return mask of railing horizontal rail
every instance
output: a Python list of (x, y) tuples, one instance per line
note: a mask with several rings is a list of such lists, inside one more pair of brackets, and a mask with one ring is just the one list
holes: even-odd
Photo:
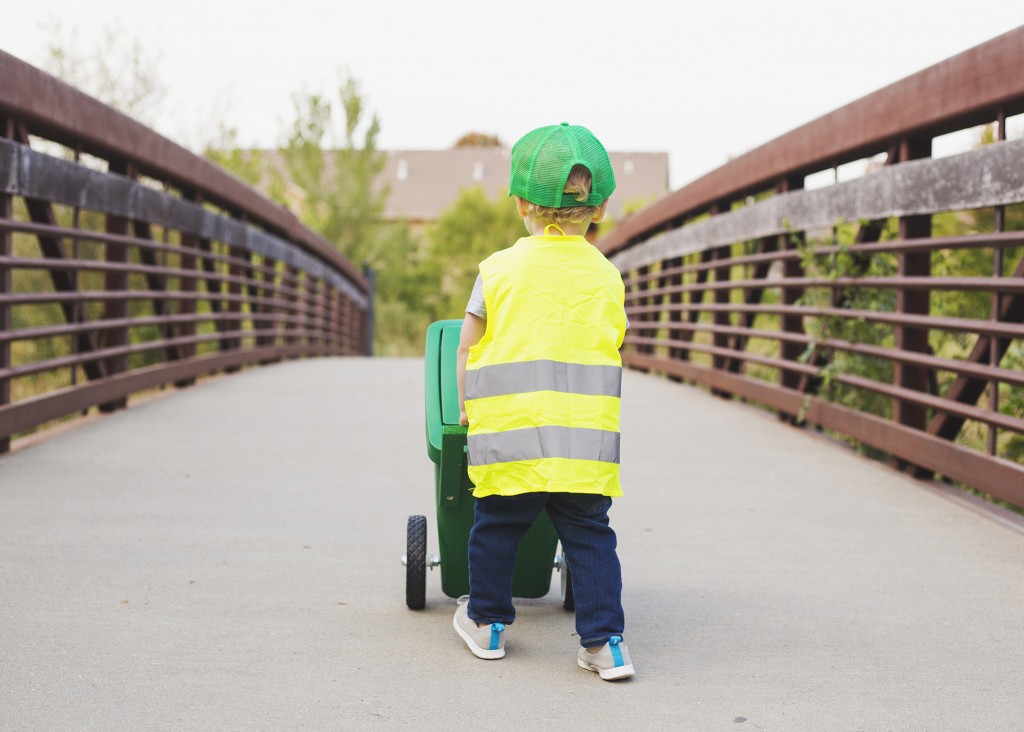
[(909, 277), (868, 278), (846, 277), (824, 278), (797, 277), (766, 280), (737, 280), (715, 281), (668, 287), (653, 288), (649, 290), (634, 291), (628, 295), (627, 302), (669, 294), (695, 293), (707, 291), (740, 289), (756, 287), (763, 288), (845, 288), (856, 287), (882, 289), (917, 290), (945, 290), (999, 292), (1011, 293), (1024, 291), (1024, 280), (1009, 278), (974, 277), (968, 278), (943, 277)]
[(963, 250), (970, 249), (1006, 249), (1024, 245), (1024, 233), (1008, 232), (1001, 234), (974, 234), (967, 236), (944, 237), (916, 240), (903, 240), (897, 239), (879, 243), (858, 244), (855, 249), (849, 246), (827, 245), (816, 246), (811, 251), (803, 252), (794, 249), (769, 251), (764, 253), (727, 257), (713, 261), (695, 263), (690, 265), (668, 266), (648, 274), (632, 278), (631, 282), (635, 285), (666, 279), (676, 275), (704, 272), (728, 266), (733, 267), (790, 261), (795, 262), (807, 257), (819, 258), (841, 254), (854, 254), (859, 257), (883, 253), (891, 254), (941, 251), (949, 249)]
[[(835, 339), (816, 340), (805, 334), (774, 332), (749, 328), (678, 322), (659, 322), (658, 329), (669, 333), (678, 332), (716, 334), (749, 338), (758, 338), (768, 341), (793, 343), (805, 346), (814, 345), (822, 349), (839, 351), (925, 367), (930, 369), (994, 380), (1011, 385), (1024, 387), (1024, 372), (913, 352), (902, 352), (889, 348), (861, 344)], [(699, 350), (700, 346), (691, 340), (668, 338), (648, 338), (636, 336), (627, 336), (626, 345), (643, 345), (673, 348), (681, 347)], [(815, 366), (810, 372), (804, 363), (788, 361), (776, 361), (775, 366), (821, 375), (821, 369)]]
[[(111, 263), (97, 260), (54, 260), (34, 258), (19, 259), (0, 257), (0, 266), (7, 265), (11, 271), (18, 270), (63, 270), (93, 272), (117, 272), (129, 274), (158, 276), (163, 278), (178, 277), (182, 274), (179, 268), (152, 265)], [(203, 272), (202, 279), (208, 285), (232, 284), (241, 285), (256, 285), (260, 281), (253, 278), (214, 272)], [(302, 292), (298, 287), (279, 286), (278, 293), (284, 295), (295, 295)], [(295, 278), (287, 278), (286, 282), (295, 283)], [(101, 291), (91, 291), (101, 295), (109, 294)], [(323, 298), (319, 297), (312, 300), (317, 301)], [(251, 302), (258, 300), (246, 299)]]
[[(163, 350), (169, 347), (193, 344), (203, 344), (230, 338), (253, 337), (252, 330), (224, 331), (186, 338), (177, 338), (149, 341), (131, 346), (103, 349), (84, 354), (51, 359), (0, 370), (0, 378), (17, 378), (91, 362), (101, 361), (113, 356), (132, 355)], [(288, 337), (329, 338), (332, 333), (329, 329), (294, 328), (279, 330), (277, 336)]]
[[(91, 333), (121, 328), (144, 328), (152, 326), (210, 323), (217, 321), (226, 322), (237, 321), (241, 322), (251, 320), (255, 317), (252, 313), (232, 312), (213, 313), (209, 312), (180, 316), (182, 315), (127, 318), (105, 321), (87, 321), (79, 324), (20, 329), (15, 332), (0, 333), (0, 341), (23, 341), (86, 333)], [(305, 320), (298, 316), (281, 314), (259, 315), (260, 319), (288, 325), (301, 323)], [(244, 330), (245, 335), (253, 335), (252, 331)]]
[[(626, 308), (627, 315), (638, 316), (663, 312), (688, 313), (695, 312), (765, 314), (819, 317), (835, 317), (898, 326), (904, 326), (967, 333), (974, 333), (1014, 339), (1024, 338), (1024, 325), (994, 321), (974, 320), (963, 318), (921, 316), (869, 310), (857, 310), (838, 308), (819, 308), (807, 306), (735, 305), (702, 305), (698, 307), (685, 305), (677, 305), (637, 307), (633, 306)], [(661, 327), (657, 321), (642, 320), (636, 323), (637, 328), (640, 324)]]
[[(152, 293), (142, 292), (128, 292), (109, 290), (84, 290), (72, 293), (50, 292), (42, 293), (16, 293), (9, 295), (0, 295), (0, 304), (20, 305), (33, 304), (102, 302), (110, 301), (129, 302), (150, 301), (154, 299)], [(295, 301), (262, 297), (249, 297), (242, 295), (216, 294), (217, 302), (231, 304), (248, 304), (269, 306), (278, 305), (296, 306)], [(178, 301), (205, 302), (210, 299), (210, 292), (177, 291), (160, 291), (159, 301)]]
[(885, 395), (915, 404), (929, 407), (935, 410), (966, 417), (985, 424), (1019, 432), (1024, 431), (1024, 420), (967, 405), (925, 393), (852, 375), (837, 374), (834, 378), (837, 382)]
[(698, 342), (685, 342), (635, 336), (631, 336), (626, 341), (627, 345), (634, 346), (638, 345), (683, 347), (690, 351), (729, 358), (740, 357), (746, 362), (782, 369), (811, 376), (817, 376), (821, 372), (818, 367), (800, 362), (788, 361), (770, 356), (746, 353), (736, 349), (716, 346)]

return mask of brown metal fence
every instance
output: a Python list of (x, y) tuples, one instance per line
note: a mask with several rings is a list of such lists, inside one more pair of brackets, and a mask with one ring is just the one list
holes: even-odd
[(187, 386), (199, 375), (294, 357), (367, 354), (370, 350), (373, 294), (366, 277), (296, 218), (230, 175), (130, 119), (15, 58), (0, 52), (0, 453), (9, 449), (10, 438), (53, 420), (95, 406), (106, 412), (125, 406), (128, 394), (168, 384)]
[[(1024, 26), (861, 99), (770, 142), (681, 189), (621, 225), (598, 244), (624, 274), (631, 327), (623, 352), (626, 365), (709, 387), (716, 393), (766, 405), (788, 421), (803, 421), (823, 427), (919, 476), (940, 475), (1024, 507), (1024, 139), (1006, 141), (1006, 118), (1024, 111)], [(935, 137), (991, 122), (997, 141), (959, 155), (932, 159)], [(876, 169), (854, 180), (804, 191), (808, 175), (875, 156)]]

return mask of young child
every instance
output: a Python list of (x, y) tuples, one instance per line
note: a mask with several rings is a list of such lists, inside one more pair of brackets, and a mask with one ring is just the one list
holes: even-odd
[(489, 660), (504, 657), (505, 629), (516, 618), (510, 590), (519, 541), (542, 510), (546, 510), (559, 536), (571, 574), (576, 607), (576, 628), (581, 642), (577, 664), (607, 680), (627, 678), (635, 673), (622, 636), (621, 576), (614, 534), (607, 515), (612, 497), (619, 496), (619, 409), (621, 362), (618, 350), (625, 334), (624, 289), (619, 271), (584, 237), (589, 225), (602, 219), (616, 182), (606, 150), (588, 129), (563, 123), (528, 132), (512, 149), (510, 191), (530, 235), (484, 260), (463, 324), (458, 355), (458, 381), (463, 424), (468, 424), (469, 475), (475, 485), (475, 521), (469, 540), (470, 595), (460, 599), (452, 624), (475, 655)]

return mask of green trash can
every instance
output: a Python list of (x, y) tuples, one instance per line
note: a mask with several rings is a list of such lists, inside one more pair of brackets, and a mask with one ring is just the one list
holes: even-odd
[[(425, 604), (426, 568), (440, 567), (442, 591), (453, 599), (469, 593), (468, 540), (474, 517), (473, 486), (468, 476), (467, 427), (459, 425), (459, 413), (456, 361), (462, 320), (445, 320), (432, 323), (427, 330), (425, 354), (425, 394), (427, 453), (434, 465), (436, 510), (439, 554), (427, 553), (427, 521), (425, 516), (410, 516), (407, 524), (406, 583), (407, 606), (412, 609), (422, 609)], [(553, 568), (561, 570), (563, 607), (572, 610), (571, 582), (563, 557), (555, 557), (558, 539), (547, 513), (542, 513), (520, 542), (517, 563), (513, 579), (513, 596), (527, 598), (540, 598), (549, 593)]]

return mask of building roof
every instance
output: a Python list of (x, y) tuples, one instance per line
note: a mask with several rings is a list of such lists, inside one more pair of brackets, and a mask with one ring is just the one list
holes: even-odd
[[(491, 199), (507, 195), (510, 149), (502, 147), (467, 147), (442, 150), (386, 150), (387, 162), (379, 180), (387, 183), (390, 189), (384, 215), (386, 219), (419, 222), (436, 220), (444, 210), (451, 206), (462, 191), (479, 185)], [(609, 213), (615, 220), (621, 220), (625, 206), (642, 201), (647, 204), (668, 193), (668, 154), (661, 152), (609, 152), (617, 183), (616, 191), (609, 201)]]

